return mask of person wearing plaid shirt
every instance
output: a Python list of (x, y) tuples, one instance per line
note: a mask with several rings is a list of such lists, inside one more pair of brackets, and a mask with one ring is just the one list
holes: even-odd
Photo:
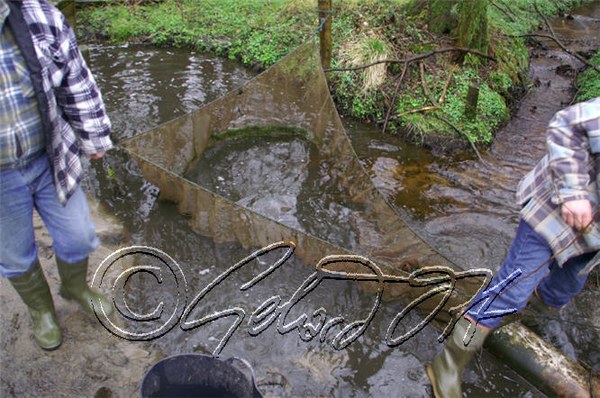
[(436, 397), (462, 397), (461, 373), (476, 351), (480, 350), (489, 332), (500, 326), (503, 316), (520, 313), (527, 305), (547, 313), (557, 312), (583, 289), (589, 273), (599, 262), (600, 234), (598, 222), (598, 204), (600, 197), (600, 97), (567, 107), (556, 113), (550, 122), (547, 131), (547, 150), (545, 155), (519, 183), (516, 196), (517, 202), (522, 206), (517, 232), (506, 258), (489, 285), (471, 301), (464, 316), (458, 320), (441, 353), (426, 368)]
[(74, 33), (59, 10), (44, 0), (0, 0), (0, 275), (8, 279), (27, 306), (32, 320), (34, 338), (39, 346), (48, 350), (57, 348), (62, 343), (62, 335), (47, 282), (38, 260), (33, 225), (33, 209), (37, 210), (53, 239), (53, 247), (61, 281), (60, 294), (66, 298), (76, 300), (88, 313), (102, 307), (109, 315), (113, 310), (111, 301), (87, 285), (88, 256), (99, 244), (90, 215), (86, 197), (79, 185), (82, 175), (81, 156), (100, 159), (113, 145), (110, 138), (110, 125), (100, 91), (78, 48)]

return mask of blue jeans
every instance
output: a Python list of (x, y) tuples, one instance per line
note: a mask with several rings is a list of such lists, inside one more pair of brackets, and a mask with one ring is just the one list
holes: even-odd
[(536, 290), (546, 304), (553, 307), (560, 308), (566, 304), (583, 289), (588, 275), (578, 275), (579, 271), (585, 267), (595, 253), (587, 253), (570, 259), (560, 268), (552, 258), (552, 252), (546, 241), (540, 236), (525, 222), (521, 220), (515, 237), (505, 260), (487, 288), (472, 300), (466, 315), (479, 324), (489, 328), (495, 328), (499, 326), (502, 316), (513, 313), (519, 312), (524, 309), (531, 295)]
[(60, 202), (57, 196), (47, 156), (43, 155), (19, 169), (0, 170), (0, 275), (9, 278), (21, 275), (29, 270), (36, 260), (38, 248), (34, 235), (33, 220), (33, 209), (36, 209), (47, 228), (53, 240), (53, 248), (56, 255), (67, 263), (75, 263), (84, 259), (98, 246), (99, 241), (95, 233), (95, 228), (91, 221), (87, 200), (80, 187), (64, 207)]

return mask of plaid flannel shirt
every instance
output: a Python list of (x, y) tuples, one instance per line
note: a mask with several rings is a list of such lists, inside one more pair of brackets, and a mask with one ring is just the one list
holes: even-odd
[(99, 89), (78, 48), (74, 33), (61, 12), (44, 0), (26, 0), (18, 1), (10, 0), (20, 6), (31, 37), (34, 50), (41, 67), (41, 75), (44, 94), (48, 105), (42, 112), (47, 111), (50, 128), (49, 135), (46, 139), (46, 151), (48, 155), (59, 200), (65, 204), (75, 190), (81, 179), (83, 173), (80, 154), (90, 155), (109, 150), (113, 145), (109, 136), (111, 127)]
[[(563, 265), (568, 259), (584, 253), (598, 251), (600, 247), (600, 232), (597, 213), (599, 209), (600, 191), (600, 97), (588, 101), (576, 104), (556, 113), (550, 122), (547, 131), (547, 153), (535, 167), (520, 182), (517, 191), (517, 202), (523, 206), (520, 215), (528, 224), (548, 242), (559, 264)], [(569, 201), (587, 199), (591, 201), (595, 218), (590, 228), (581, 235), (563, 221), (561, 214), (561, 204)], [(597, 263), (591, 264), (585, 269), (588, 273)]]
[(0, 170), (5, 169), (21, 167), (44, 152), (45, 148), (44, 135), (38, 103), (35, 97), (35, 91), (26, 67), (25, 61), (13, 37), (11, 30), (6, 27), (5, 20), (9, 13), (9, 8), (4, 2), (0, 0), (0, 135)]

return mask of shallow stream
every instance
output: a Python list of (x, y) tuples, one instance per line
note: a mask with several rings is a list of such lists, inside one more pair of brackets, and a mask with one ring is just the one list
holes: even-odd
[[(543, 131), (552, 114), (569, 103), (572, 97), (572, 72), (581, 66), (570, 57), (546, 42), (532, 59), (532, 80), (535, 84), (510, 123), (498, 132), (495, 144), (482, 154), (485, 164), (466, 154), (459, 159), (439, 158), (357, 121), (343, 121), (358, 157), (388, 202), (404, 215), (412, 229), (453, 262), (467, 268), (484, 266), (495, 270), (501, 262), (516, 227), (518, 210), (513, 199), (515, 185), (544, 152)], [(250, 335), (246, 319), (224, 344), (219, 355), (244, 357), (253, 365), (260, 386), (269, 396), (426, 397), (430, 393), (423, 367), (440, 348), (437, 338), (439, 331), (429, 326), (401, 345), (386, 345), (386, 332), (391, 321), (403, 308), (397, 301), (381, 304), (365, 334), (341, 350), (332, 348), (331, 337), (310, 339), (294, 330), (282, 334), (274, 325), (257, 335)], [(352, 208), (327, 194), (328, 165), (319, 162), (315, 146), (297, 135), (270, 140), (265, 138), (228, 141), (214, 146), (187, 176), (219, 194), (284, 223), (344, 247), (352, 247), (355, 232), (362, 227), (352, 220)], [(105, 96), (117, 140), (131, 137), (210, 102), (252, 78), (252, 74), (225, 61), (190, 51), (135, 46), (115, 47), (91, 47), (91, 65)], [(142, 178), (134, 162), (118, 147), (99, 162), (94, 162), (85, 183), (87, 190), (124, 223), (128, 232), (126, 245), (153, 246), (171, 255), (184, 270), (193, 297), (222, 272), (252, 252), (233, 244), (218, 244), (193, 232), (174, 204), (159, 199), (158, 190)], [(273, 252), (233, 275), (204, 297), (191, 314), (195, 316), (236, 306), (250, 312), (275, 295), (288, 299), (315, 269), (294, 256), (268, 278), (245, 292), (238, 288), (257, 272), (256, 266), (273, 260)], [(550, 321), (549, 334), (567, 354), (600, 370), (600, 324), (598, 276), (595, 272), (585, 290), (561, 315), (561, 320)], [(354, 282), (335, 280), (322, 283), (293, 308), (290, 318), (324, 309), (328, 317), (340, 316), (348, 322), (366, 317), (374, 302), (374, 295), (358, 288)], [(465, 390), (474, 396), (531, 397), (542, 396), (521, 377), (486, 353), (465, 374)], [(188, 352), (214, 353), (233, 320), (225, 318), (191, 330), (175, 329), (153, 341), (167, 355)], [(599, 28), (600, 8), (598, 3), (583, 16), (553, 22), (568, 45), (598, 48), (589, 32)], [(405, 331), (422, 320), (420, 315), (410, 312), (399, 327)], [(129, 293), (151, 299), (143, 305), (153, 309), (159, 299), (140, 288)], [(151, 286), (152, 280), (141, 280), (138, 286)]]

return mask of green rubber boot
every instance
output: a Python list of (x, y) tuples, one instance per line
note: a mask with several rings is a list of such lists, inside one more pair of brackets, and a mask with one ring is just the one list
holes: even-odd
[(88, 258), (76, 263), (67, 263), (56, 256), (56, 260), (61, 281), (61, 286), (59, 291), (60, 295), (66, 299), (77, 301), (81, 306), (85, 312), (94, 315), (95, 310), (99, 312), (103, 309), (108, 317), (113, 313), (113, 306), (111, 301), (107, 297), (88, 286), (87, 281)]
[(42, 349), (51, 350), (58, 348), (62, 342), (62, 335), (61, 330), (57, 321), (53, 302), (49, 287), (40, 265), (37, 259), (31, 269), (22, 275), (8, 279), (23, 301), (27, 305), (33, 325), (33, 331), (34, 337), (37, 343)]
[(466, 338), (469, 344), (465, 345), (464, 340), (468, 328), (471, 323), (466, 318), (461, 318), (455, 325), (451, 334), (448, 338), (445, 346), (442, 352), (430, 364), (426, 366), (426, 370), (432, 384), (435, 398), (462, 398), (461, 378), (463, 370), (471, 360), (475, 354), (483, 345), (489, 331), (473, 325), (469, 331), (469, 337), (475, 327), (475, 333), (471, 339)]

